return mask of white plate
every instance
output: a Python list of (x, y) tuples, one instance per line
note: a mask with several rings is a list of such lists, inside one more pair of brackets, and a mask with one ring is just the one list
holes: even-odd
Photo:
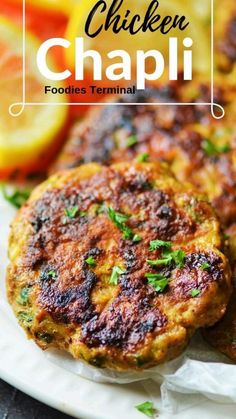
[[(150, 394), (145, 386), (141, 383), (125, 385), (98, 384), (80, 377), (50, 362), (42, 351), (31, 341), (27, 341), (23, 332), (19, 327), (7, 304), (5, 293), (5, 272), (7, 261), (5, 245), (7, 239), (10, 221), (14, 214), (13, 209), (0, 198), (0, 255), (1, 259), (0, 268), (0, 377), (4, 380), (33, 397), (57, 409), (77, 418), (84, 419), (142, 419), (146, 417), (137, 411), (134, 406), (148, 400), (152, 400), (157, 408), (161, 407), (160, 392), (158, 386), (154, 384)], [(176, 419), (200, 419), (222, 419), (235, 419), (235, 404), (218, 404), (204, 399), (202, 402), (175, 415)], [(162, 411), (158, 416), (162, 419), (171, 419), (174, 415)], [(183, 396), (187, 406), (190, 396)]]

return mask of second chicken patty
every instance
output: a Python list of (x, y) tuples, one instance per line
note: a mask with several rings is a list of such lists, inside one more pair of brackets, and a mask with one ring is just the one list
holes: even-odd
[[(232, 267), (235, 272), (235, 259), (232, 255), (235, 248), (236, 231), (234, 227), (236, 220), (236, 110), (235, 102), (236, 88), (227, 82), (219, 82), (215, 86), (215, 102), (222, 104), (225, 108), (226, 116), (221, 120), (215, 120), (211, 116), (209, 107), (197, 106), (178, 107), (174, 105), (169, 107), (155, 106), (126, 106), (126, 97), (121, 97), (117, 100), (119, 106), (107, 106), (93, 109), (82, 123), (77, 123), (73, 129), (70, 137), (60, 157), (54, 166), (53, 171), (76, 166), (93, 160), (108, 164), (118, 161), (135, 159), (140, 161), (163, 160), (168, 162), (178, 179), (191, 181), (196, 187), (208, 195), (222, 223), (223, 228), (228, 228)], [(208, 102), (210, 98), (210, 89), (208, 83), (192, 82), (181, 86), (173, 84), (156, 87), (150, 87), (146, 92), (137, 94), (133, 100), (137, 102)], [(236, 290), (232, 296), (225, 317), (215, 326), (205, 333), (207, 340), (214, 346), (236, 360), (236, 305)]]
[[(236, 89), (230, 85), (220, 86), (220, 81), (215, 89), (215, 102), (225, 106), (226, 115), (223, 120), (216, 120), (212, 118), (209, 106), (145, 106), (125, 105), (131, 97), (125, 96), (116, 99), (118, 106), (97, 107), (91, 110), (83, 122), (76, 123), (66, 144), (59, 158), (52, 168), (53, 172), (67, 168), (75, 167), (93, 161), (108, 165), (120, 161), (129, 161), (135, 158), (139, 161), (162, 160), (168, 162), (178, 179), (182, 181), (189, 180), (207, 195), (225, 226), (236, 220), (236, 107), (232, 100), (236, 93)], [(139, 92), (131, 99), (135, 102), (169, 102), (210, 102), (210, 88), (207, 84), (192, 82), (181, 85), (170, 84), (157, 87), (150, 87), (144, 92)]]

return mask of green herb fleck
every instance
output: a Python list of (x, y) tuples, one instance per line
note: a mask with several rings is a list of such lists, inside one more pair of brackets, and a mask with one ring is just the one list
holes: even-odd
[(137, 144), (138, 142), (137, 136), (135, 135), (133, 135), (129, 137), (128, 136), (126, 144), (127, 148), (129, 148)]
[(14, 187), (9, 187), (4, 184), (1, 184), (1, 191), (4, 198), (7, 201), (13, 206), (18, 209), (26, 202), (30, 195), (31, 191), (30, 189), (18, 189)]
[(162, 293), (166, 288), (169, 282), (168, 278), (160, 274), (146, 273), (145, 276), (148, 280), (148, 284), (152, 286), (155, 290), (157, 292)]
[(206, 155), (208, 156), (212, 156), (217, 155), (223, 153), (227, 153), (231, 151), (231, 149), (230, 145), (226, 144), (222, 145), (216, 145), (211, 141), (209, 139), (205, 139), (202, 143), (202, 148)]
[(96, 262), (94, 258), (91, 256), (90, 256), (84, 261), (89, 265), (94, 267), (95, 265), (96, 267)]
[(112, 207), (107, 207), (109, 208), (106, 208), (107, 213), (112, 222), (117, 226), (119, 230), (123, 232), (123, 238), (129, 240), (133, 240), (133, 242), (138, 242), (142, 240), (142, 238), (140, 235), (136, 234), (133, 233), (132, 229), (125, 224), (130, 218), (132, 216), (115, 211)]
[(191, 296), (194, 298), (200, 295), (201, 293), (201, 291), (197, 289), (192, 289), (190, 292)]
[(32, 324), (33, 319), (33, 315), (32, 312), (18, 312), (17, 316), (20, 323), (23, 323), (21, 324), (28, 326), (31, 322)]
[(151, 266), (163, 266), (163, 265), (165, 266), (171, 263), (172, 261), (172, 257), (170, 256), (167, 257), (163, 259), (149, 260), (145, 261)]
[(140, 154), (137, 158), (137, 162), (141, 163), (143, 162), (147, 162), (149, 158), (149, 154), (147, 153), (142, 153), (144, 154)]
[(57, 272), (53, 270), (48, 271), (46, 270), (47, 271), (42, 271), (40, 275), (40, 280), (42, 281), (46, 281), (52, 279), (54, 279), (55, 280), (58, 276)]
[(154, 251), (158, 249), (163, 247), (169, 249), (171, 249), (172, 243), (167, 241), (157, 240), (155, 240), (150, 242), (150, 246), (149, 250), (152, 251)]
[(80, 211), (79, 216), (82, 218), (88, 215), (87, 214), (87, 213), (82, 211)]
[(78, 206), (73, 206), (75, 207), (69, 207), (64, 209), (64, 212), (67, 217), (71, 219), (75, 218), (77, 214), (79, 209)]
[(112, 207), (108, 207), (107, 211), (108, 213), (108, 215), (111, 220), (123, 233), (124, 240), (125, 239), (132, 239), (133, 237), (133, 233), (131, 228), (127, 226), (126, 226), (125, 222), (130, 218), (130, 215), (122, 214), (124, 213), (116, 212)]
[(30, 290), (30, 288), (26, 287), (21, 289), (19, 298), (17, 299), (17, 303), (24, 306), (28, 303), (28, 298)]
[(112, 285), (116, 285), (118, 284), (119, 276), (123, 274), (124, 274), (124, 272), (120, 267), (116, 266), (114, 266), (112, 270), (112, 272), (109, 282)]
[(218, 147), (218, 152), (221, 153), (227, 153), (231, 151), (231, 146), (229, 144), (225, 144), (223, 145)]
[(48, 278), (53, 278), (54, 280), (57, 276), (57, 273), (54, 271), (52, 270), (48, 272), (47, 273)]
[(177, 267), (179, 268), (183, 267), (185, 258), (186, 257), (185, 252), (184, 252), (181, 250), (177, 250), (171, 253), (172, 258), (174, 261)]
[(154, 418), (154, 416), (156, 413), (156, 408), (155, 410), (153, 402), (147, 401), (143, 403), (135, 406), (136, 409), (145, 415), (151, 418)]
[(145, 365), (147, 361), (145, 360), (147, 359), (144, 359), (143, 355), (139, 354), (135, 354), (134, 357), (135, 362), (138, 367), (141, 367)]
[(223, 234), (223, 239), (225, 240), (229, 240), (230, 239), (230, 235), (226, 234)]
[(139, 242), (143, 239), (142, 238), (140, 235), (136, 234), (134, 235), (132, 240), (134, 241), (132, 242)]
[(38, 339), (43, 341), (44, 342), (49, 344), (50, 343), (53, 341), (53, 336), (47, 333), (45, 333), (37, 332), (36, 336)]
[(160, 259), (152, 260), (147, 260), (147, 263), (151, 266), (166, 266), (172, 263), (173, 262), (175, 263), (176, 267), (180, 268), (183, 266), (185, 257), (185, 253), (181, 250), (172, 251), (169, 249), (163, 252)]
[(210, 263), (204, 262), (201, 266), (200, 268), (205, 271), (206, 270), (210, 268), (212, 266), (209, 264)]
[(112, 207), (108, 207), (108, 214), (110, 218), (117, 226), (118, 227), (125, 222), (130, 218), (130, 215), (128, 215), (115, 211)]

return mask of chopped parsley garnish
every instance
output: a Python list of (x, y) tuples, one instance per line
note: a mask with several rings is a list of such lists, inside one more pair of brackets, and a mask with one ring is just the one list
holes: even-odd
[(230, 235), (226, 234), (223, 234), (223, 239), (225, 240), (229, 240), (230, 239)]
[(181, 250), (177, 250), (171, 253), (172, 258), (174, 261), (177, 267), (179, 268), (183, 267), (184, 262), (185, 258), (186, 257), (185, 252), (184, 252)]
[(40, 280), (43, 281), (47, 281), (51, 279), (56, 280), (58, 276), (57, 272), (54, 270), (48, 270), (50, 271), (44, 270), (46, 271), (42, 271), (40, 275)]
[(137, 162), (141, 163), (144, 162), (148, 161), (149, 157), (149, 154), (147, 153), (144, 153), (140, 154), (137, 158)]
[(143, 239), (142, 238), (140, 235), (136, 234), (134, 235), (132, 240), (134, 241), (132, 242), (139, 242)]
[(50, 343), (53, 341), (53, 336), (47, 333), (37, 332), (36, 335), (36, 337), (44, 342), (49, 344)]
[(156, 408), (155, 410), (153, 402), (147, 401), (143, 403), (135, 406), (136, 409), (148, 417), (153, 418), (156, 413)]
[(171, 249), (172, 245), (172, 243), (167, 241), (158, 240), (154, 240), (150, 242), (150, 246), (149, 250), (152, 251), (154, 251), (158, 249), (163, 247), (169, 249)]
[(125, 273), (124, 272), (119, 266), (114, 266), (112, 270), (112, 272), (109, 282), (112, 285), (116, 285), (118, 284), (119, 276)]
[(82, 211), (80, 211), (79, 216), (82, 218), (86, 216), (88, 214), (86, 212)]
[(85, 261), (88, 265), (92, 266), (96, 266), (96, 262), (94, 258), (91, 256), (89, 256)]
[(18, 303), (19, 304), (25, 306), (28, 302), (28, 298), (30, 290), (30, 288), (26, 287), (24, 288), (22, 288), (20, 292), (20, 295), (17, 301)]
[(200, 268), (205, 271), (206, 270), (210, 268), (212, 266), (209, 264), (210, 263), (204, 262), (201, 266)]
[(1, 184), (1, 189), (4, 199), (10, 203), (13, 206), (18, 209), (26, 202), (30, 195), (31, 191), (30, 189), (18, 189), (14, 187), (9, 187), (4, 184)]
[(67, 217), (71, 219), (75, 218), (79, 210), (78, 206), (72, 206), (74, 207), (69, 207), (64, 209), (64, 212)]
[(138, 143), (138, 140), (136, 135), (131, 135), (133, 136), (128, 137), (126, 143), (127, 148), (129, 148), (133, 146)]
[(130, 218), (130, 215), (128, 215), (115, 211), (112, 207), (108, 207), (108, 213), (109, 217), (119, 229), (120, 227), (120, 226)]
[(165, 289), (167, 286), (169, 282), (168, 278), (160, 274), (146, 273), (145, 276), (148, 280), (148, 284), (152, 286), (155, 290), (157, 292), (162, 293)]
[(202, 148), (206, 155), (208, 156), (212, 156), (217, 155), (223, 153), (227, 153), (231, 151), (231, 148), (229, 144), (219, 145), (214, 144), (213, 142), (208, 139), (205, 139), (202, 143)]
[(201, 291), (197, 289), (192, 289), (190, 292), (191, 296), (194, 298), (200, 295), (201, 293)]
[(175, 263), (176, 267), (180, 268), (183, 266), (185, 257), (185, 252), (184, 252), (181, 250), (172, 251), (171, 249), (168, 249), (164, 251), (163, 252), (160, 259), (152, 260), (147, 260), (147, 263), (151, 266), (166, 266), (172, 263), (173, 262)]
[(133, 238), (133, 234), (132, 229), (124, 224), (121, 229), (121, 230), (123, 233), (123, 235), (124, 239), (131, 240)]
[(168, 257), (161, 259), (151, 260), (147, 260), (147, 263), (151, 266), (164, 266), (169, 265), (172, 261), (172, 257), (168, 256)]
[(32, 323), (33, 319), (33, 315), (32, 312), (18, 312), (17, 316), (19, 321), (24, 324), (27, 324)]
[(108, 215), (112, 222), (117, 226), (119, 230), (123, 232), (123, 238), (128, 240), (132, 240), (135, 242), (137, 242), (141, 240), (141, 238), (138, 234), (134, 234), (131, 228), (129, 227), (125, 224), (129, 219), (132, 216), (115, 211), (112, 207), (108, 207), (107, 210)]
[(57, 276), (57, 273), (54, 271), (52, 270), (48, 272), (47, 273), (48, 278), (53, 278), (54, 280)]

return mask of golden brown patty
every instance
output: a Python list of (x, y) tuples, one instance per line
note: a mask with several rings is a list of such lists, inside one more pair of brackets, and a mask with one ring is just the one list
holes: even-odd
[[(207, 341), (214, 347), (218, 350), (223, 353), (236, 362), (236, 283), (234, 283), (234, 290), (232, 294), (225, 314), (223, 318), (217, 323), (213, 327), (207, 328), (204, 332), (204, 336)], [(234, 282), (236, 279), (236, 222), (226, 231), (228, 237), (227, 238), (229, 248), (229, 252), (230, 260), (233, 271)]]
[(222, 320), (218, 322), (215, 326), (205, 329), (203, 334), (207, 342), (215, 348), (226, 355), (230, 358), (236, 363), (236, 290), (235, 287), (229, 303), (227, 307), (227, 311)]
[(194, 192), (191, 186), (178, 183), (164, 166), (154, 163), (122, 163), (109, 167), (91, 164), (53, 176), (34, 191), (29, 201), (18, 213), (12, 225), (9, 253), (11, 263), (8, 270), (8, 298), (20, 323), (27, 333), (42, 348), (54, 347), (64, 349), (76, 357), (95, 365), (119, 370), (147, 368), (175, 357), (182, 352), (196, 328), (214, 324), (224, 313), (232, 289), (228, 261), (220, 251), (221, 241), (218, 222), (211, 207), (202, 196)]
[[(235, 134), (236, 122), (236, 108), (235, 103), (236, 87), (225, 84), (215, 88), (215, 101), (225, 107), (226, 115), (224, 119), (220, 120), (212, 119), (209, 106), (188, 106), (184, 107), (176, 106), (167, 107), (155, 106), (125, 106), (125, 102), (131, 98), (127, 95), (117, 99), (120, 105), (94, 108), (85, 119), (74, 126), (70, 137), (52, 171), (60, 170), (93, 161), (109, 164), (121, 161), (128, 161), (136, 158), (153, 160), (160, 159), (168, 162), (178, 179), (182, 181), (187, 179), (208, 195), (222, 222), (227, 225), (236, 219), (236, 138)], [(209, 85), (195, 82), (184, 84), (171, 84), (147, 89), (145, 93), (141, 92), (137, 93), (133, 100), (139, 102), (210, 102)]]
[(235, 68), (236, 58), (236, 5), (235, 0), (226, 0), (223, 2), (219, 1), (215, 8), (216, 12), (215, 21), (215, 37), (216, 41), (215, 52), (215, 59), (218, 69), (226, 73), (232, 72)]

